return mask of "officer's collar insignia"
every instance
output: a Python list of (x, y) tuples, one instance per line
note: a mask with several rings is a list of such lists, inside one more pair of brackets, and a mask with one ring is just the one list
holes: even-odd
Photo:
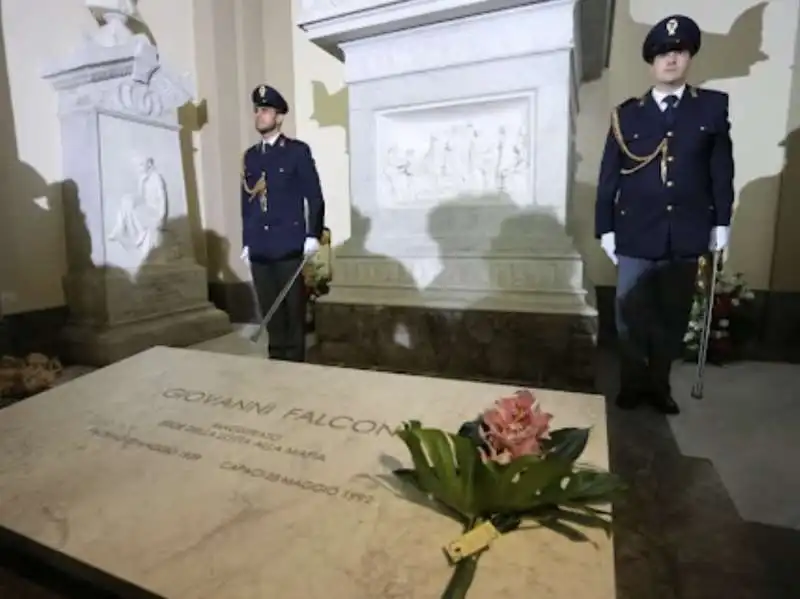
[(262, 85), (261, 87), (260, 85), (258, 92), (260, 97), (263, 98), (265, 97), (266, 93), (266, 86)]
[(672, 19), (668, 20), (665, 26), (668, 34), (671, 37), (673, 37), (677, 31), (678, 27), (678, 23), (677, 19)]
[(285, 145), (285, 139), (281, 138), (279, 142), (279, 146), (282, 147), (286, 146)]

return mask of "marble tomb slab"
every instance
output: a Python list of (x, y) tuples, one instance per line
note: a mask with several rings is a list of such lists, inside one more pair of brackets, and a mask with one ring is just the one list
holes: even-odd
[[(130, 587), (115, 589), (123, 596), (135, 597), (134, 586), (152, 596), (177, 599), (323, 598), (335, 594), (350, 599), (418, 599), (438, 597), (451, 574), (440, 547), (460, 533), (457, 523), (397, 496), (382, 479), (398, 461), (408, 464), (405, 446), (393, 436), (394, 427), (407, 418), (421, 418), (426, 424), (454, 428), (512, 387), (298, 364), (278, 363), (190, 350), (157, 347), (0, 411), (0, 524), (4, 538), (26, 539), (46, 554), (80, 562)], [(528, 529), (500, 539), (482, 560), (470, 597), (536, 597), (540, 599), (614, 599), (615, 591), (612, 541), (597, 531), (586, 531), (592, 542), (577, 543), (545, 530)], [(555, 426), (594, 426), (584, 459), (597, 467), (609, 466), (604, 405), (600, 396), (537, 390), (542, 406), (555, 414)]]

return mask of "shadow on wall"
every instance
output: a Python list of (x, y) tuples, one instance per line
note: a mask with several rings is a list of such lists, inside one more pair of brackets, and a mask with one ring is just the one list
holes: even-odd
[[(694, 84), (699, 86), (711, 80), (739, 78), (748, 76), (753, 66), (770, 58), (761, 50), (763, 33), (764, 13), (768, 2), (763, 2), (746, 10), (738, 16), (727, 33), (702, 32), (702, 47), (692, 66), (691, 79)], [(623, 27), (630, 38), (642, 42), (654, 23), (645, 24), (634, 21), (630, 15), (630, 0), (618, 0), (617, 9), (620, 19), (617, 23), (617, 27)], [(635, 61), (644, 72), (645, 65), (638, 51), (630, 60)], [(611, 65), (611, 68), (620, 68), (619, 63)], [(692, 16), (690, 11), (685, 14)]]
[[(784, 165), (779, 176), (781, 189), (775, 232), (775, 248), (771, 281), (773, 290), (800, 292), (800, 270), (797, 257), (798, 243), (798, 231), (800, 231), (800, 185), (800, 129), (794, 129), (780, 144), (784, 149)], [(800, 332), (796, 338), (800, 339)], [(796, 71), (795, 76), (800, 76)]]
[[(199, 133), (208, 122), (207, 100), (203, 99), (197, 104), (190, 102), (178, 109), (178, 121), (181, 128), (180, 133), (180, 141), (182, 164), (187, 206), (187, 212), (192, 238), (192, 242), (196, 259), (202, 266), (209, 267), (210, 261), (209, 253), (218, 251), (218, 247), (209, 245), (208, 239), (203, 233), (203, 226), (195, 158), (197, 150), (194, 144), (194, 133)], [(214, 256), (219, 259), (218, 255)]]
[[(577, 145), (578, 161), (584, 161), (576, 170), (580, 173), (574, 182), (570, 207), (570, 221), (576, 223), (574, 242), (587, 264), (587, 275), (599, 286), (597, 300), (601, 318), (601, 338), (613, 337), (615, 328), (613, 320), (613, 269), (594, 238), (594, 209), (599, 161), (607, 130), (610, 108), (632, 94), (639, 95), (645, 92), (650, 83), (647, 65), (642, 60), (638, 48), (653, 23), (638, 23), (630, 17), (630, 1), (618, 0), (615, 26), (618, 36), (622, 31), (626, 39), (635, 40), (636, 51), (624, 56), (615, 53), (610, 69), (615, 72), (640, 73), (640, 77), (625, 77), (629, 89), (609, 89), (609, 70), (605, 72), (602, 80), (582, 86)], [(703, 32), (703, 48), (692, 67), (691, 80), (697, 86), (710, 81), (748, 76), (755, 65), (770, 58), (761, 50), (766, 1), (744, 11), (735, 20), (727, 33)], [(778, 177), (766, 177), (747, 184), (739, 194), (730, 255), (748, 251), (742, 231), (746, 224), (760, 217), (760, 205), (765, 194), (774, 194), (778, 184)], [(312, 82), (314, 104), (313, 119), (322, 127), (340, 126), (346, 129), (348, 120), (346, 87), (332, 94), (322, 82)], [(521, 220), (527, 218), (546, 220), (546, 215), (520, 216)], [(354, 212), (353, 219), (364, 218)]]
[(732, 230), (731, 251), (747, 251), (745, 231), (751, 218), (758, 218), (759, 200), (768, 194), (778, 195), (778, 204), (774, 234), (774, 241), (769, 295), (757, 305), (758, 319), (762, 324), (762, 347), (768, 348), (768, 354), (760, 357), (800, 363), (800, 302), (797, 295), (800, 290), (800, 269), (797, 265), (798, 233), (800, 229), (800, 146), (800, 130), (793, 130), (780, 144), (785, 150), (784, 165), (778, 175), (757, 179), (747, 184), (741, 192), (740, 204)]
[(313, 110), (311, 117), (321, 128), (332, 127), (342, 127), (346, 135), (346, 151), (349, 151), (349, 118), (348, 89), (345, 85), (333, 94), (330, 93), (324, 83), (320, 81), (312, 81)]
[[(199, 264), (208, 267), (210, 261), (208, 253), (217, 248), (208, 248), (206, 236), (202, 232), (203, 225), (199, 194), (198, 180), (195, 164), (195, 154), (197, 150), (194, 145), (194, 133), (199, 133), (208, 122), (208, 113), (207, 100), (203, 99), (198, 103), (189, 102), (178, 109), (178, 122), (181, 128), (180, 133), (180, 143), (185, 191), (186, 193), (187, 211), (195, 257)], [(157, 40), (147, 24), (137, 20), (132, 20), (127, 23), (133, 33), (145, 35), (153, 46), (158, 47)]]
[[(693, 65), (692, 80), (695, 85), (703, 85), (706, 81), (747, 76), (754, 65), (769, 58), (761, 51), (764, 13), (767, 3), (761, 3), (746, 10), (734, 21), (728, 33), (722, 34), (703, 32), (703, 49)], [(572, 221), (584, 224), (576, 230), (576, 245), (587, 260), (589, 276), (596, 281), (607, 279), (592, 266), (605, 260), (593, 234), (593, 217), (596, 188), (595, 181), (599, 163), (591, 169), (591, 183), (584, 178), (576, 180), (570, 205)], [(347, 87), (331, 93), (322, 81), (312, 81), (313, 111), (311, 118), (321, 127), (342, 127), (349, 135), (348, 120)], [(618, 0), (616, 29), (625, 31), (626, 36), (640, 44), (653, 24), (638, 23), (630, 18), (630, 1)], [(579, 161), (582, 154), (599, 157), (606, 131), (604, 127), (583, 127), (578, 130)], [(612, 63), (610, 69), (641, 72), (641, 87), (628, 91), (637, 94), (644, 93), (649, 84), (649, 73), (638, 52)], [(592, 121), (606, 124), (611, 107), (625, 98), (611, 96), (610, 103), (580, 101), (582, 112), (589, 111), (588, 118)], [(596, 88), (608, 82), (595, 82), (587, 85)], [(583, 97), (588, 86), (582, 86), (581, 90)], [(587, 122), (587, 117), (580, 116), (580, 121)], [(608, 69), (603, 76), (608, 79)], [(596, 131), (601, 135), (590, 135)]]
[[(358, 258), (346, 268), (358, 268), (359, 279), (372, 288), (402, 298), (399, 308), (389, 303), (368, 308), (343, 305), (327, 305), (324, 326), (324, 342), (330, 352), (346, 363), (463, 378), (478, 377), (566, 388), (579, 362), (587, 357), (586, 347), (592, 347), (591, 332), (581, 331), (575, 318), (553, 314), (528, 314), (519, 309), (530, 303), (530, 294), (538, 292), (537, 300), (544, 303), (551, 299), (550, 291), (574, 292), (580, 302), (580, 290), (574, 290), (581, 266), (562, 223), (545, 209), (521, 209), (505, 194), (474, 196), (460, 196), (436, 203), (427, 214), (418, 213), (427, 226), (419, 242), (431, 240), (439, 247), (433, 250), (414, 247), (414, 238), (398, 240), (399, 245), (380, 254), (370, 250), (388, 240), (373, 238), (372, 219), (352, 208), (352, 237), (337, 249), (337, 256)], [(430, 271), (431, 264), (414, 260), (420, 251), (440, 258), (438, 267)], [(546, 267), (531, 268), (531, 255), (547, 256)], [(412, 272), (403, 264), (411, 259), (421, 269)]]
[[(592, 308), (592, 297), (582, 295), (582, 261), (574, 254), (573, 243), (562, 221), (550, 210), (538, 206), (519, 207), (504, 193), (476, 198), (457, 198), (437, 205), (428, 216), (428, 234), (437, 243), (440, 256), (456, 256), (460, 258), (443, 262), (443, 269), (421, 294), (423, 300), (430, 295), (435, 306), (436, 291), (463, 290), (478, 287), (487, 290), (483, 297), (474, 297), (463, 306), (465, 312), (453, 311), (450, 317), (464, 319), (460, 326), (449, 326), (450, 336), (430, 335), (425, 344), (434, 344), (432, 358), (437, 364), (437, 371), (456, 375), (469, 371), (478, 363), (497, 380), (523, 381), (534, 386), (567, 389), (578, 382), (593, 344), (589, 323), (566, 313), (559, 313), (556, 307), (567, 301), (574, 307)], [(523, 307), (538, 306), (536, 313), (530, 313)], [(474, 256), (474, 261), (462, 259), (464, 255)]]
[[(320, 129), (340, 128), (344, 131), (345, 143), (341, 150), (346, 157), (350, 150), (349, 105), (349, 98), (348, 89), (345, 84), (334, 93), (330, 93), (324, 82), (318, 81), (311, 81), (312, 101), (312, 112), (309, 119), (315, 121)], [(333, 231), (334, 239), (337, 244), (349, 227), (351, 236), (353, 233), (352, 227), (356, 226), (355, 221), (351, 221), (348, 228), (346, 222), (342, 223), (335, 218), (331, 218), (329, 225), (337, 227), (341, 224), (346, 231)], [(341, 214), (341, 207), (334, 205), (343, 200), (347, 202), (349, 209), (351, 204), (350, 197), (335, 196), (328, 197), (329, 205), (328, 213)], [(342, 164), (340, 156), (338, 163)], [(348, 164), (347, 157), (344, 164)], [(352, 218), (359, 218), (354, 215)]]
[[(78, 185), (70, 180), (64, 183), (63, 193), (66, 224), (70, 232), (67, 245), (72, 269), (65, 280), (65, 294), (68, 299), (70, 310), (68, 326), (95, 330), (100, 333), (104, 330), (175, 313), (176, 309), (202, 308), (207, 300), (205, 296), (193, 298), (182, 296), (182, 288), (173, 281), (177, 273), (174, 267), (185, 269), (186, 265), (196, 265), (189, 231), (191, 224), (187, 216), (171, 218), (156, 230), (151, 226), (146, 227), (147, 236), (157, 234), (160, 242), (142, 255), (141, 263), (135, 268), (124, 268), (107, 264), (100, 266), (93, 264), (91, 256), (92, 240), (80, 202)], [(56, 353), (69, 363), (71, 355), (66, 346), (61, 345)], [(150, 239), (145, 239), (142, 248), (147, 247)], [(168, 344), (170, 339), (159, 341)], [(138, 251), (137, 247), (127, 251)]]
[[(0, 233), (0, 290), (13, 292), (17, 289), (24, 289), (29, 304), (32, 298), (53, 296), (53, 289), (62, 289), (61, 275), (69, 269), (52, 265), (54, 257), (61, 260), (72, 255), (72, 272), (79, 267), (97, 269), (90, 259), (92, 243), (81, 215), (78, 234), (64, 234), (68, 229), (64, 195), (70, 196), (74, 205), (70, 207), (73, 218), (79, 204), (74, 182), (49, 183), (29, 165), (19, 160), (5, 53), (5, 40), (0, 37), (0, 86), (0, 111), (3, 117), (0, 126), (1, 143), (0, 180), (5, 184), (0, 203), (0, 222), (5, 228)], [(205, 235), (202, 228), (197, 179), (195, 171), (193, 133), (201, 130), (208, 120), (206, 101), (196, 104), (189, 102), (178, 110), (183, 179), (186, 193), (187, 217), (177, 218), (190, 234), (193, 260), (207, 265)], [(3, 320), (0, 330), (0, 351), (18, 354), (33, 350), (57, 353), (59, 335), (67, 318), (66, 307), (60, 305), (60, 309), (14, 315)], [(227, 253), (227, 242), (209, 234), (213, 246), (220, 254)], [(155, 45), (155, 38), (144, 23), (133, 23), (134, 33), (144, 33)], [(130, 274), (111, 269), (117, 279), (130, 278)], [(54, 246), (67, 246), (71, 246), (71, 253)], [(154, 256), (148, 256), (149, 263), (157, 260)], [(236, 280), (231, 272), (226, 280)], [(0, 36), (4, 30), (0, 20)], [(49, 269), (39, 268), (49, 264)]]
[[(2, 3), (0, 3), (0, 183), (0, 283), (0, 314), (10, 315), (30, 309), (31, 299), (39, 297), (53, 298), (58, 295), (58, 283), (47, 279), (47, 274), (63, 272), (63, 243), (63, 224), (60, 184), (47, 181), (35, 168), (20, 159), (5, 47), (4, 26), (2, 19)], [(11, 326), (7, 318), (4, 326)], [(53, 306), (42, 305), (37, 307), (48, 308)], [(5, 336), (0, 331), (0, 340)]]
[[(395, 313), (376, 307), (372, 321), (365, 330), (361, 330), (362, 320), (354, 316), (346, 305), (335, 309), (343, 311), (326, 322), (325, 338), (337, 346), (337, 352), (343, 352), (348, 361), (358, 364), (412, 364), (418, 357), (417, 336), (413, 321), (398, 317)], [(335, 248), (335, 256), (359, 258), (358, 274), (360, 278), (384, 284), (387, 291), (400, 290), (413, 299), (418, 291), (414, 275), (397, 258), (371, 251), (367, 247), (371, 239), (372, 220), (355, 208), (351, 206), (351, 236)], [(337, 266), (334, 260), (333, 269), (333, 285), (336, 286)], [(351, 343), (355, 339), (361, 339), (360, 343)]]
[[(611, 108), (631, 95), (642, 95), (650, 85), (648, 66), (643, 61), (637, 47), (637, 52), (622, 56), (618, 53), (614, 54), (610, 69), (616, 72), (640, 73), (642, 77), (628, 77), (636, 89), (609, 90), (609, 69), (604, 73), (603, 80), (581, 86), (581, 111), (577, 133), (578, 169), (579, 175), (574, 183), (570, 218), (579, 225), (575, 243), (587, 262), (590, 277), (598, 285), (597, 294), (598, 309), (600, 313), (600, 338), (602, 342), (615, 337), (615, 325), (613, 321), (613, 269), (594, 238), (594, 210), (597, 190), (596, 181)], [(694, 85), (701, 85), (710, 80), (746, 77), (755, 65), (769, 58), (761, 50), (765, 2), (747, 10), (738, 17), (727, 34), (703, 33), (703, 47), (692, 67), (690, 78)], [(774, 194), (775, 177), (750, 182), (739, 194), (735, 222), (743, 223), (732, 230), (731, 255), (748, 249), (739, 229), (759, 216), (760, 200), (765, 192)], [(618, 0), (616, 29), (626, 31), (625, 35), (640, 44), (653, 25), (634, 22), (630, 16), (630, 2)], [(605, 102), (597, 101), (600, 96)]]

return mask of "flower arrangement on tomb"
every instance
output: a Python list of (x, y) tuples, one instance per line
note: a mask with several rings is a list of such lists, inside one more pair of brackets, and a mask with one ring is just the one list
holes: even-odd
[(616, 494), (624, 489), (622, 481), (613, 474), (576, 463), (587, 445), (590, 432), (589, 428), (565, 428), (550, 430), (552, 415), (542, 411), (530, 390), (520, 390), (511, 396), (502, 398), (475, 420), (464, 423), (457, 434), (434, 428), (425, 428), (418, 420), (404, 423), (397, 434), (409, 450), (413, 464), (412, 468), (395, 470), (394, 475), (429, 499), (432, 507), (463, 525), (464, 534), (444, 547), (452, 570), (451, 578), (442, 595), (442, 599), (462, 599), (466, 597), (475, 575), (480, 557), (503, 535), (518, 530), (524, 521), (535, 521), (544, 527), (573, 539), (586, 540), (580, 527), (597, 527), (610, 534), (612, 516), (606, 507)]
[(22, 399), (51, 388), (62, 371), (61, 362), (56, 358), (50, 358), (40, 353), (33, 353), (24, 358), (20, 358), (9, 356), (3, 356), (0, 360), (0, 398)]
[[(736, 358), (753, 333), (751, 308), (754, 296), (745, 281), (742, 273), (730, 273), (720, 267), (717, 277), (712, 307), (711, 330), (708, 347), (708, 362), (714, 364), (722, 364)], [(687, 330), (684, 337), (686, 360), (696, 361), (705, 322), (711, 264), (709, 260), (702, 257), (699, 264), (696, 289)]]
[(331, 232), (329, 228), (324, 228), (322, 237), (320, 241), (320, 250), (306, 262), (303, 273), (308, 301), (307, 321), (312, 331), (314, 319), (314, 303), (320, 297), (329, 293), (332, 276), (332, 263)]

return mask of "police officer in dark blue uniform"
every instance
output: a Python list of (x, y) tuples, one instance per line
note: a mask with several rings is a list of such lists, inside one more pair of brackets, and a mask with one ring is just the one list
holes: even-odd
[(601, 165), (596, 206), (596, 235), (609, 258), (618, 266), (616, 312), (620, 343), (621, 387), (616, 403), (627, 410), (646, 402), (665, 414), (677, 414), (680, 409), (671, 396), (669, 379), (672, 362), (680, 355), (694, 292), (698, 258), (708, 252), (722, 251), (727, 245), (734, 198), (733, 188), (734, 168), (728, 111), (728, 95), (722, 92), (688, 86), (686, 79), (691, 61), (701, 47), (701, 33), (695, 21), (685, 16), (673, 15), (656, 24), (645, 38), (642, 50), (644, 60), (650, 65), (655, 85), (642, 96), (625, 101), (613, 110)]
[[(309, 146), (301, 141), (289, 138), (281, 133), (282, 122), (289, 109), (287, 102), (278, 91), (268, 85), (261, 85), (252, 92), (256, 128), (262, 139), (244, 153), (241, 180), (241, 204), (243, 228), (242, 245), (242, 258), (249, 261), (254, 284), (261, 309), (265, 311), (274, 303), (281, 291), (298, 271), (304, 259), (318, 252), (324, 226), (325, 206), (318, 173)], [(296, 278), (285, 298), (268, 324), (269, 356), (273, 360), (305, 361), (306, 294), (302, 275)]]

